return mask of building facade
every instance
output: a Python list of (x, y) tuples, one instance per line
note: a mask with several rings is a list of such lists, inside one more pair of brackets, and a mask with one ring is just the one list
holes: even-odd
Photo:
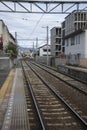
[(61, 42), (61, 27), (55, 27), (51, 29), (51, 56), (56, 57), (60, 55), (62, 51)]
[(13, 34), (10, 34), (8, 29), (4, 22), (2, 21), (4, 20), (0, 20), (0, 51), (4, 51), (6, 47), (9, 43), (16, 44), (16, 40), (15, 39), (12, 35)]
[(81, 11), (75, 11), (71, 13), (73, 14), (68, 15), (65, 19), (65, 37), (64, 35), (65, 43), (65, 54), (69, 56), (72, 56), (74, 58), (87, 58), (87, 11), (83, 11), (79, 10)]
[(65, 38), (64, 40), (65, 36), (65, 21), (63, 21), (61, 25), (61, 43), (62, 47), (61, 45), (62, 49), (61, 47), (62, 50), (61, 50), (64, 55), (65, 53)]
[(48, 56), (52, 55), (51, 54), (50, 49), (50, 45), (47, 46), (47, 44), (44, 45), (38, 48), (38, 52), (39, 50), (38, 55), (41, 56), (47, 56), (47, 50), (48, 52)]

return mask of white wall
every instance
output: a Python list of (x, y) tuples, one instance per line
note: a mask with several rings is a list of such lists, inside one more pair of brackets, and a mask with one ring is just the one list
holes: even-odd
[(85, 56), (87, 59), (87, 30), (85, 30)]
[(0, 21), (0, 36), (2, 33), (2, 21)]
[(4, 26), (3, 31), (3, 48), (4, 50), (7, 45), (9, 41), (9, 34), (8, 30), (6, 26)]
[(10, 41), (11, 42), (14, 44), (16, 44), (14, 39), (10, 36), (9, 31), (6, 25), (5, 25), (3, 20), (0, 20), (0, 38), (2, 35), (3, 39), (3, 52)]
[[(75, 45), (71, 45), (71, 38), (69, 38), (69, 44), (67, 47), (67, 42), (65, 39), (65, 54), (68, 55), (71, 53), (72, 54), (76, 54), (80, 53), (81, 55), (81, 57), (85, 57), (85, 54), (87, 50), (87, 30), (85, 34), (85, 32), (81, 32), (83, 33), (79, 34), (80, 36), (80, 44), (76, 44), (76, 40), (75, 41)], [(76, 35), (75, 38), (76, 39)], [(86, 39), (86, 43), (85, 41)], [(86, 55), (86, 57), (87, 57), (87, 56)]]
[[(45, 52), (44, 53), (43, 49), (47, 49), (47, 45), (42, 47), (39, 49), (40, 56), (42, 56), (47, 55), (47, 51)], [(50, 55), (52, 53), (48, 51), (48, 55)], [(48, 46), (48, 49), (50, 49), (50, 46)]]

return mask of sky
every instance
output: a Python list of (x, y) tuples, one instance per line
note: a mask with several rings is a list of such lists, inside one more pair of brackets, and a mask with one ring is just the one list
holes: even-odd
[[(13, 36), (15, 36), (15, 32), (17, 32), (18, 45), (22, 46), (23, 47), (32, 47), (33, 45), (33, 41), (35, 45), (36, 41), (36, 38), (38, 38), (38, 44), (39, 44), (38, 46), (45, 44), (46, 44), (46, 26), (49, 26), (49, 40), (50, 38), (50, 29), (51, 29), (56, 26), (56, 27), (61, 26), (61, 20), (62, 22), (64, 18), (62, 17), (57, 16), (59, 15), (48, 15), (44, 14), (46, 15), (38, 14), (15, 14), (9, 13), (11, 14), (5, 13), (0, 13), (0, 19), (2, 19), (7, 26), (11, 34), (12, 32)], [(20, 40), (23, 39), (29, 39), (29, 41), (27, 40)], [(39, 41), (39, 39), (42, 39), (42, 41)]]
[[(0, 12), (0, 19), (2, 19), (7, 26), (9, 30), (10, 33), (14, 36), (15, 36), (15, 31), (17, 34), (17, 38), (18, 44), (19, 46), (32, 48), (34, 44), (34, 47), (36, 47), (36, 38), (38, 38), (38, 47), (42, 45), (46, 44), (46, 28), (48, 25), (49, 29), (49, 45), (50, 43), (50, 29), (52, 29), (54, 27), (60, 27), (61, 25), (61, 21), (62, 23), (67, 15), (68, 14), (37, 14), (33, 13), (35, 14), (29, 13), (10, 13)], [(6, 8), (4, 6), (0, 4), (0, 9), (2, 8)], [(39, 39), (42, 39), (42, 41), (39, 41)], [(23, 40), (24, 39), (26, 40)]]

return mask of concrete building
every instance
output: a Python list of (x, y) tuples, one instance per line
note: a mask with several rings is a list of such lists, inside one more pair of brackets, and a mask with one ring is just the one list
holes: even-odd
[(8, 29), (4, 22), (2, 21), (4, 20), (0, 20), (0, 51), (4, 51), (6, 47), (9, 43), (16, 44), (16, 40), (15, 39), (12, 35), (13, 34), (10, 34)]
[(66, 29), (65, 30), (65, 34), (66, 36), (71, 34), (72, 33), (80, 31), (82, 31), (82, 29), (87, 28), (87, 11), (83, 10), (78, 10), (80, 11), (74, 11), (69, 15), (65, 18), (65, 25)]
[(74, 58), (72, 59), (87, 58), (87, 11), (83, 11), (81, 10), (79, 11), (75, 11), (73, 12), (65, 18), (65, 38), (64, 36), (65, 40), (65, 54), (69, 56), (70, 59), (71, 57)]
[(60, 55), (62, 51), (61, 42), (61, 27), (55, 27), (51, 29), (51, 55), (54, 57), (56, 57)]
[(65, 22), (66, 21), (62, 22), (61, 27), (62, 25), (61, 30), (61, 46), (62, 44), (61, 48), (62, 46), (61, 50), (64, 55), (65, 53), (65, 38), (64, 40), (65, 36)]
[[(47, 65), (50, 65), (50, 55), (51, 55), (51, 51), (50, 51), (50, 45), (48, 45), (48, 47), (47, 47), (47, 44), (46, 44), (38, 48), (37, 52), (36, 52), (35, 61), (39, 63), (42, 63)], [(48, 49), (48, 53), (47, 53), (47, 49)], [(48, 55), (47, 55), (48, 54)]]
[[(44, 45), (38, 48), (38, 55), (41, 56), (47, 56), (47, 44)], [(52, 55), (51, 54), (50, 49), (50, 45), (48, 45), (48, 56)]]

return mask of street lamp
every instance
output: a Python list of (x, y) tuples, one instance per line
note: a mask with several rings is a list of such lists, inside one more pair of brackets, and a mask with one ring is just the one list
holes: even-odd
[(46, 28), (46, 35), (47, 47), (47, 67), (48, 65), (48, 59), (49, 61), (48, 52), (48, 48), (49, 36), (48, 37), (49, 31), (49, 27), (47, 25), (46, 27), (42, 27), (42, 28)]

